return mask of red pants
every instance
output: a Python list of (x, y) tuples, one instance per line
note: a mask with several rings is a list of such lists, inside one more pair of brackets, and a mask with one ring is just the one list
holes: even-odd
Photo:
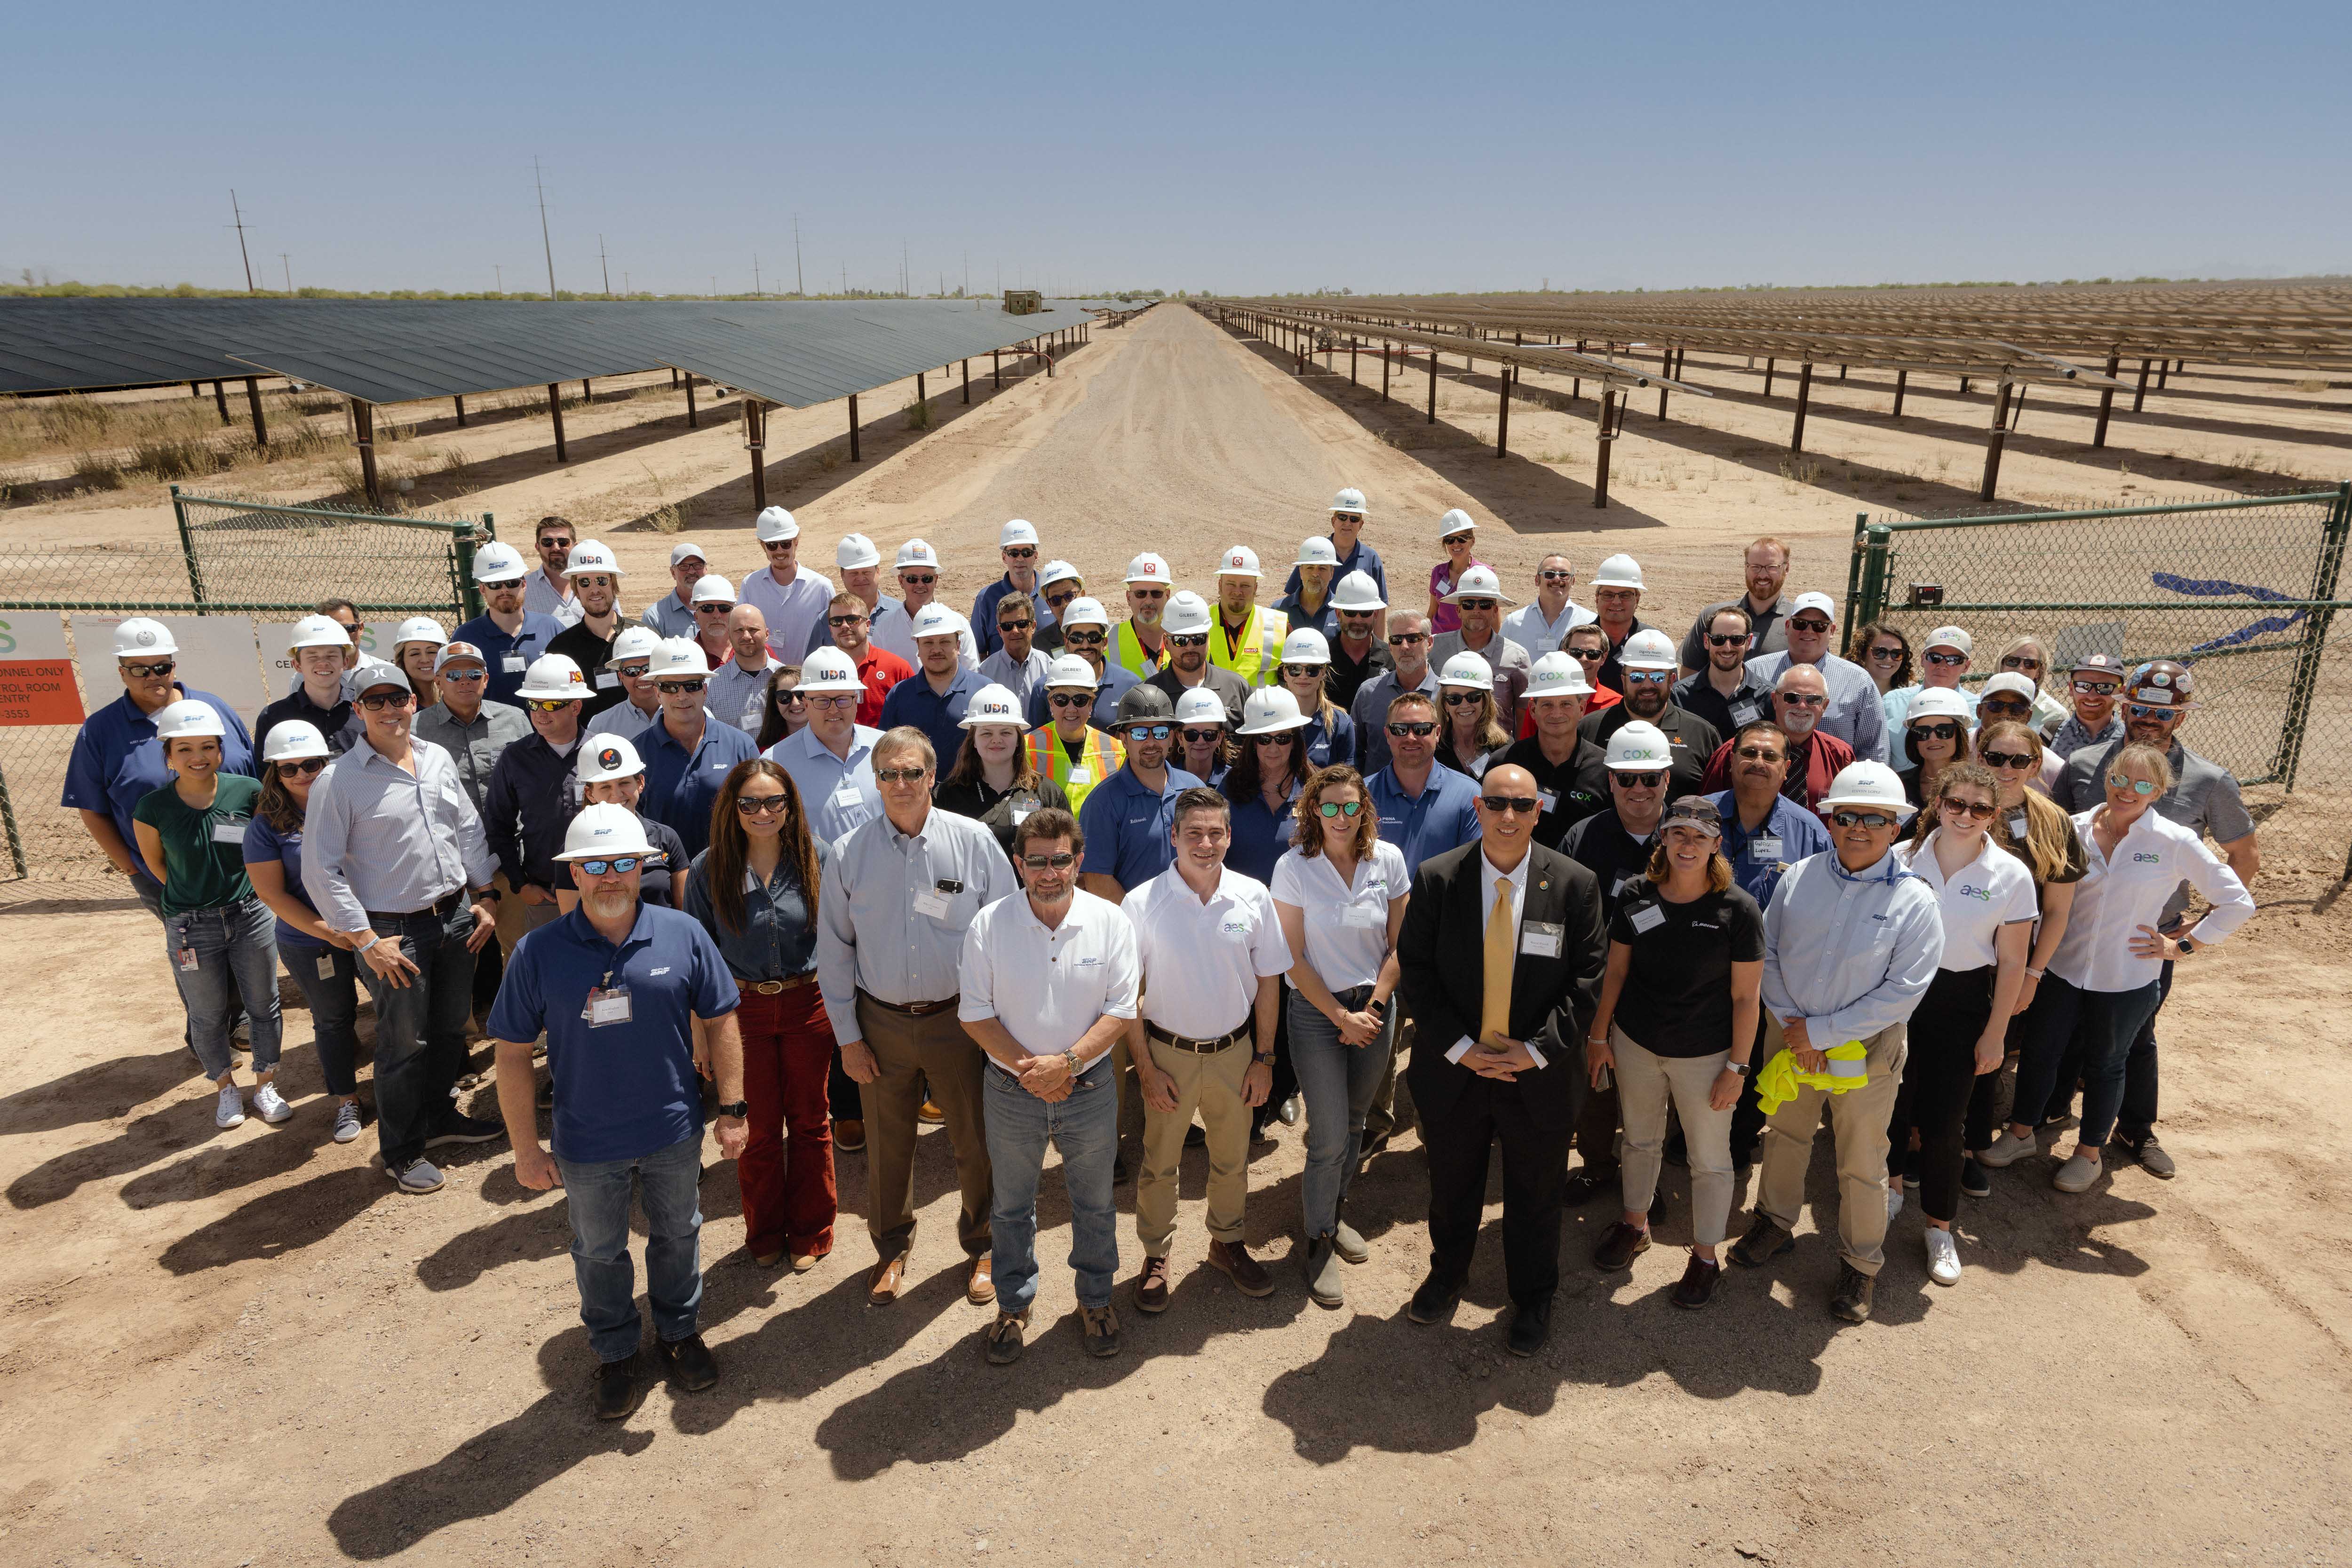
[(743, 991), (738, 1018), (743, 1047), (745, 1097), (749, 1104), (749, 1140), (737, 1166), (749, 1248), (756, 1257), (780, 1252), (823, 1257), (831, 1251), (837, 1202), (827, 1094), (835, 1041), (818, 988), (812, 983), (773, 995)]

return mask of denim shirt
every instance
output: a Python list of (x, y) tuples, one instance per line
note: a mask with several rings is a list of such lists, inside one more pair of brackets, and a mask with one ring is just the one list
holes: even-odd
[[(735, 980), (744, 982), (783, 980), (814, 973), (815, 963), (816, 923), (812, 900), (789, 857), (780, 858), (774, 876), (763, 885), (751, 869), (745, 869), (744, 929), (730, 932), (716, 914), (705, 851), (694, 858), (683, 907), (711, 935)], [(830, 847), (821, 841), (814, 843), (821, 882), (831, 871), (834, 858)]]

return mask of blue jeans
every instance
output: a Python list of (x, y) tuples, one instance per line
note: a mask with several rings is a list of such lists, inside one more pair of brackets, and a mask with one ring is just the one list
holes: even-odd
[(2029, 1109), (2049, 1103), (2071, 1041), (2079, 1047), (2084, 1093), (2079, 1141), (2095, 1150), (2112, 1136), (2125, 1095), (2126, 1059), (2130, 1047), (2163, 1000), (2159, 980), (2127, 992), (2086, 991), (2049, 973), (2040, 984), (2035, 1006), (2028, 1015), (2035, 1027), (2021, 1044), (2013, 1116), (2032, 1122)]
[(696, 1134), (635, 1159), (580, 1163), (555, 1157), (567, 1196), (582, 1320), (589, 1331), (591, 1348), (601, 1362), (619, 1361), (635, 1352), (641, 1341), (641, 1321), (635, 1299), (635, 1273), (628, 1247), (633, 1175), (649, 1223), (646, 1251), (648, 1296), (658, 1337), (669, 1342), (696, 1334), (702, 1288), (698, 1252), (701, 1133)]
[[(356, 1033), (358, 960), (350, 950), (339, 947), (304, 948), (282, 947), (279, 953), (305, 998), (312, 1018), (314, 1040), (328, 1093), (341, 1097), (355, 1093), (358, 1039)], [(331, 972), (322, 977), (318, 967), (323, 957)]]
[(1110, 1053), (1107, 1053), (1081, 1075), (1068, 1099), (1049, 1105), (1023, 1088), (1017, 1079), (992, 1064), (983, 1067), (982, 1110), (993, 1182), (992, 1218), (993, 1268), (1001, 1313), (1016, 1315), (1028, 1310), (1036, 1293), (1036, 1203), (1044, 1161), (1049, 1145), (1060, 1152), (1072, 1215), (1072, 1246), (1068, 1262), (1076, 1274), (1076, 1296), (1083, 1308), (1109, 1305), (1118, 1259), (1113, 1182), (1118, 1110)]
[(377, 1018), (374, 1076), (380, 1149), (387, 1168), (398, 1172), (424, 1153), (425, 1139), (451, 1114), (450, 1096), (466, 1063), (465, 1028), (469, 1018), (474, 957), (464, 945), (474, 926), (470, 908), (461, 899), (446, 917), (427, 911), (401, 916), (371, 917), (375, 931), (419, 969), (405, 986), (391, 986), (360, 960)]
[[(1396, 1013), (1392, 1006), (1379, 1037), (1361, 1048), (1341, 1043), (1336, 1026), (1295, 990), (1286, 996), (1292, 1063), (1305, 1100), (1307, 1118), (1307, 1162), (1301, 1186), (1305, 1235), (1311, 1240), (1335, 1232), (1342, 1201), (1356, 1168), (1368, 1109), (1392, 1053)], [(1335, 993), (1335, 998), (1345, 1011), (1360, 1011), (1372, 992), (1370, 984)]]
[[(279, 1058), (282, 1028), (278, 996), (274, 916), (257, 897), (233, 905), (194, 910), (163, 918), (167, 957), (187, 1016), (188, 1039), (208, 1078), (217, 1080), (235, 1065), (229, 1034), (241, 1010), (248, 1018), (253, 1068), (257, 1074), (274, 1069)], [(196, 968), (183, 967), (182, 952), (194, 952)]]

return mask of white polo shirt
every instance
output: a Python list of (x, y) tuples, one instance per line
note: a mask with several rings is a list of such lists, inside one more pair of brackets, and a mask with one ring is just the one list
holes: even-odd
[(1036, 1056), (1068, 1051), (1104, 1016), (1132, 1020), (1137, 1015), (1139, 966), (1135, 929), (1119, 907), (1079, 889), (1060, 922), (1051, 931), (1036, 918), (1025, 892), (1017, 892), (982, 909), (967, 931), (959, 966), (959, 1020), (998, 1019), (1023, 1047)]
[(2078, 882), (2068, 925), (2047, 970), (2079, 988), (2104, 993), (2131, 992), (2160, 978), (2162, 960), (2133, 955), (2128, 945), (2140, 925), (2158, 927), (2168, 903), (2184, 879), (2212, 906), (2189, 935), (2200, 947), (2217, 944), (2255, 913), (2255, 905), (2236, 874), (2205, 845), (2200, 836), (2161, 816), (2153, 807), (2144, 812), (2116, 845), (2112, 858), (2101, 853), (2094, 828), (2096, 806), (2073, 817), (2088, 864), (2084, 877)]
[(1371, 857), (1359, 859), (1352, 881), (1343, 884), (1332, 861), (1323, 853), (1308, 858), (1293, 847), (1283, 855), (1274, 869), (1270, 895), (1278, 902), (1301, 910), (1307, 963), (1334, 994), (1374, 983), (1389, 953), (1388, 920), (1390, 910), (1407, 897), (1411, 886), (1401, 849), (1382, 838), (1375, 841)]
[(1286, 973), (1293, 963), (1266, 885), (1225, 867), (1211, 897), (1202, 900), (1172, 865), (1128, 895), (1120, 907), (1134, 928), (1145, 983), (1140, 1004), (1143, 1020), (1171, 1034), (1196, 1041), (1218, 1038), (1250, 1023), (1260, 978)]
[(1979, 855), (1947, 881), (1933, 847), (1942, 829), (1937, 827), (1924, 843), (1897, 846), (1897, 855), (1905, 868), (1922, 879), (1937, 895), (1944, 938), (1940, 969), (1961, 973), (1998, 963), (1997, 938), (2005, 925), (2035, 921), (2039, 910), (2031, 871), (2020, 858), (1994, 844), (1990, 832), (1981, 838)]

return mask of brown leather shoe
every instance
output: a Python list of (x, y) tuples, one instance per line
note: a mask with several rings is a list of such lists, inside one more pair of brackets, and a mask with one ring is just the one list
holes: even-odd
[(940, 1125), (944, 1123), (944, 1110), (934, 1101), (926, 1100), (919, 1110), (919, 1122), (927, 1125)]
[(1142, 1311), (1155, 1314), (1165, 1310), (1170, 1303), (1170, 1267), (1167, 1258), (1147, 1258), (1137, 1281), (1134, 1291), (1135, 1305)]
[(995, 1300), (996, 1290), (992, 1279), (992, 1253), (984, 1253), (971, 1258), (967, 1285), (967, 1300), (973, 1304), (988, 1304)]
[(1274, 1282), (1270, 1273), (1248, 1253), (1245, 1243), (1212, 1240), (1208, 1254), (1208, 1263), (1227, 1275), (1238, 1289), (1253, 1298), (1262, 1298), (1272, 1294)]
[(887, 1305), (896, 1301), (903, 1288), (906, 1258), (903, 1254), (878, 1260), (868, 1275), (868, 1303), (872, 1305)]
[(865, 1125), (863, 1120), (835, 1120), (832, 1125), (833, 1142), (837, 1152), (857, 1152), (865, 1149), (866, 1139)]
[(781, 1262), (785, 1255), (782, 1250), (752, 1254), (754, 1264), (762, 1268), (773, 1268)]

